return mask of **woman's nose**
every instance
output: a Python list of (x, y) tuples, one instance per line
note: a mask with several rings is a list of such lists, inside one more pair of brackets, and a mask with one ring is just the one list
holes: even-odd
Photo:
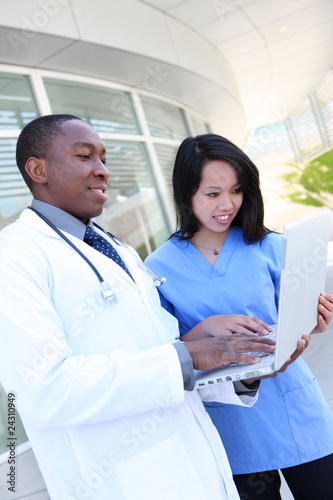
[(218, 209), (223, 210), (227, 210), (231, 208), (232, 208), (232, 202), (229, 196), (227, 195), (220, 197), (218, 204)]

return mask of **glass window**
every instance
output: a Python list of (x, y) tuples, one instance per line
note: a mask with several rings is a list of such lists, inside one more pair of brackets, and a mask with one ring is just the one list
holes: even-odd
[(176, 154), (178, 149), (176, 146), (157, 144), (155, 144), (155, 148), (158, 159), (161, 169), (168, 191), (170, 198), (171, 203), (173, 203), (172, 175), (173, 171)]
[(325, 138), (325, 146), (330, 147), (333, 142), (333, 71), (330, 70), (317, 88), (314, 93), (318, 111), (322, 121), (322, 125), (323, 131)]
[(99, 132), (119, 133), (130, 134), (138, 134), (139, 130), (135, 118), (129, 94), (109, 88), (65, 81), (61, 81), (45, 78), (44, 81), (51, 107), (53, 113), (67, 113), (72, 114), (84, 119), (94, 127)]
[(100, 224), (120, 239), (134, 247), (143, 259), (169, 237), (166, 224), (150, 171), (143, 144), (135, 142), (116, 141), (104, 140), (107, 153), (107, 166), (110, 172), (110, 176), (108, 192), (109, 198), (105, 205), (103, 214), (97, 219)]
[(151, 135), (155, 137), (181, 140), (189, 135), (186, 125), (183, 113), (181, 109), (171, 104), (147, 97), (141, 95), (141, 100)]
[(199, 135), (208, 133), (209, 131), (207, 124), (199, 117), (191, 113), (190, 114), (190, 115), (195, 135)]
[(38, 116), (37, 110), (29, 82), (28, 77), (24, 75), (19, 75), (3, 73), (0, 73), (0, 129), (11, 130), (16, 130), (21, 129), (29, 122)]
[(278, 122), (273, 124), (262, 127), (258, 127), (250, 138), (245, 148), (246, 154), (255, 162), (263, 158), (275, 155), (281, 157), (285, 157), (287, 162), (293, 153), (287, 130), (284, 122)]
[(290, 124), (294, 133), (301, 156), (304, 160), (313, 157), (321, 151), (323, 147), (322, 137), (321, 137), (317, 122), (310, 104), (310, 100), (307, 98), (304, 102), (298, 113), (290, 116)]
[(16, 164), (15, 155), (16, 139), (0, 139), (0, 229), (9, 223), (15, 220), (24, 207), (30, 204), (32, 196), (22, 177), (20, 172)]

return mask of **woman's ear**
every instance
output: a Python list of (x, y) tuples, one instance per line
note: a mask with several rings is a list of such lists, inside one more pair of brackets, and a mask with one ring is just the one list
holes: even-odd
[(27, 173), (31, 178), (34, 183), (41, 184), (47, 184), (47, 176), (45, 168), (44, 160), (43, 159), (39, 159), (35, 157), (30, 157), (27, 161), (25, 166), (25, 170)]

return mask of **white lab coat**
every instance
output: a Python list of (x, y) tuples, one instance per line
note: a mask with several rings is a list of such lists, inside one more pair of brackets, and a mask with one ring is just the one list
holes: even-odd
[[(13, 392), (24, 424), (52, 500), (124, 500), (169, 500), (238, 499), (226, 456), (218, 435), (203, 406), (197, 391), (185, 392), (177, 353), (172, 344), (178, 336), (177, 321), (160, 307), (158, 294), (151, 278), (137, 267), (131, 251), (121, 247), (117, 249), (134, 277), (135, 283), (112, 261), (73, 236), (67, 235), (87, 256), (116, 292), (118, 303), (107, 304), (102, 300), (100, 284), (95, 274), (81, 257), (33, 212), (25, 210), (17, 222), (0, 232), (0, 380), (7, 392)], [(232, 384), (223, 384), (225, 402), (243, 404), (234, 393)]]

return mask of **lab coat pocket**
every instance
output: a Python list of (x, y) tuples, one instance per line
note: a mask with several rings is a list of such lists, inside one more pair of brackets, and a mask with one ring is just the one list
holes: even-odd
[(173, 433), (170, 437), (153, 447), (115, 466), (115, 471), (123, 491), (126, 500), (136, 500), (141, 497), (147, 500), (182, 500), (191, 498), (191, 500), (207, 500), (206, 496), (192, 464), (178, 435)]
[(317, 457), (319, 453), (326, 452), (326, 443), (329, 443), (332, 438), (331, 434), (331, 421), (332, 417), (323, 397), (320, 390), (318, 383), (316, 379), (304, 387), (298, 389), (284, 394), (289, 420), (299, 455), (304, 459), (304, 457), (311, 459), (312, 456)]

